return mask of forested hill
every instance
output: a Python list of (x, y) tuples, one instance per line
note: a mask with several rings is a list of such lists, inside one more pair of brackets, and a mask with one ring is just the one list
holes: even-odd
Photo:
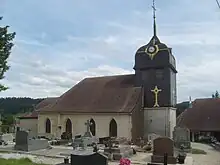
[(44, 99), (40, 99), (24, 98), (19, 98), (13, 97), (11, 98), (0, 98), (0, 112), (4, 114), (14, 114), (28, 112), (33, 110), (35, 106), (36, 105)]
[[(31, 98), (19, 98), (13, 97), (11, 98), (0, 98), (0, 112), (4, 114), (15, 114), (27, 112), (32, 111), (37, 104), (43, 100), (42, 98), (35, 99)], [(185, 110), (189, 106), (189, 102), (184, 102), (177, 104), (176, 109), (177, 107), (177, 116)]]
[(177, 109), (176, 114), (177, 117), (185, 110), (189, 107), (189, 101), (185, 101), (185, 102), (178, 103), (176, 106)]

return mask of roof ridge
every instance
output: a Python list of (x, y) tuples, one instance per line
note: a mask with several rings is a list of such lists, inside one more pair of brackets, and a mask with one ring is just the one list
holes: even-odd
[(103, 78), (109, 78), (114, 77), (127, 76), (131, 76), (135, 74), (122, 74), (120, 75), (114, 75), (100, 76), (92, 77), (88, 77), (85, 79), (90, 79)]

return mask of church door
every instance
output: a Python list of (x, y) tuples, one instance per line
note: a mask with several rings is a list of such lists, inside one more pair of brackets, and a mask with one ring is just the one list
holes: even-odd
[(44, 128), (46, 128), (45, 132), (47, 133), (51, 133), (51, 122), (47, 117), (46, 123), (46, 127)]
[(113, 118), (110, 122), (109, 127), (109, 136), (112, 137), (117, 137), (117, 124), (115, 120)]
[(90, 121), (90, 130), (93, 136), (95, 136), (96, 132), (96, 125), (94, 120), (92, 118)]

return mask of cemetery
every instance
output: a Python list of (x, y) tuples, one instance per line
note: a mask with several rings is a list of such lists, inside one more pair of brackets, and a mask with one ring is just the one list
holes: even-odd
[[(28, 13), (29, 6), (27, 5), (21, 20), (17, 9), (19, 5), (9, 12), (12, 16), (6, 16), (6, 20), (11, 18), (16, 30), (21, 34), (16, 42), (12, 42), (16, 33), (11, 33), (7, 30), (9, 26), (0, 27), (0, 67), (1, 71), (0, 80), (4, 79), (4, 74), (9, 68), (8, 63), (14, 65), (15, 70), (9, 74), (9, 78), (0, 85), (0, 91), (11, 90), (3, 83), (9, 83), (12, 87), (14, 95), (22, 91), (24, 95), (29, 94), (38, 97), (41, 93), (44, 98), (38, 103), (27, 106), (24, 102), (18, 111), (24, 113), (20, 117), (16, 117), (17, 113), (16, 106), (10, 107), (11, 113), (0, 106), (0, 112), (5, 114), (4, 119), (9, 115), (8, 120), (2, 120), (0, 115), (0, 165), (135, 165), (219, 165), (220, 135), (219, 118), (214, 115), (219, 113), (219, 96), (218, 91), (212, 98), (198, 99), (192, 103), (190, 98), (189, 104), (177, 118), (177, 77), (177, 63), (171, 47), (162, 42), (157, 35), (157, 28), (155, 0), (152, 0), (153, 21), (152, 27), (153, 35), (147, 44), (137, 45), (144, 35), (135, 37), (131, 36), (142, 31), (138, 22), (139, 17), (146, 11), (137, 10), (136, 5), (132, 4), (135, 8), (128, 12), (133, 14), (125, 17), (133, 20), (125, 20), (125, 23), (135, 20), (136, 26), (128, 26), (117, 22), (119, 15), (109, 7), (111, 14), (105, 9), (101, 11), (109, 16), (117, 15), (113, 21), (100, 18), (101, 23), (88, 17), (97, 11), (95, 18), (101, 15), (96, 8), (81, 14), (77, 13), (75, 18), (69, 18), (73, 16), (66, 6), (62, 12), (70, 12), (65, 15), (59, 11), (60, 16), (53, 14), (51, 18), (47, 17), (54, 9), (53, 3), (49, 4), (50, 9), (45, 5), (46, 13), (41, 5), (40, 13)], [(128, 40), (124, 49), (138, 47), (134, 55), (134, 65), (128, 70), (127, 65), (131, 62), (125, 58), (115, 58), (119, 54), (127, 54), (127, 51), (121, 51), (121, 43)], [(175, 40), (181, 40), (182, 34), (178, 32), (178, 36), (166, 35), (162, 36), (174, 41), (180, 50), (183, 45)], [(13, 55), (11, 61), (7, 61), (13, 45), (18, 43), (16, 49), (20, 56)], [(109, 67), (107, 63), (116, 65), (123, 59), (123, 66), (127, 70)], [(171, 26), (166, 21), (165, 17), (162, 17), (163, 23), (164, 28)], [(113, 59), (109, 55), (108, 59), (104, 55), (108, 55), (107, 51), (116, 55)], [(200, 113), (206, 104), (209, 111), (204, 113)], [(19, 22), (28, 18), (35, 21), (23, 23)], [(193, 67), (189, 69), (183, 65), (187, 69), (184, 74), (192, 73)], [(62, 7), (66, 2), (62, 1), (62, 5), (56, 2), (56, 6)], [(188, 44), (188, 40), (184, 46), (193, 45), (198, 42)], [(100, 29), (104, 24), (109, 30)], [(169, 33), (174, 33), (176, 29), (169, 29)], [(86, 27), (77, 25), (77, 20)], [(186, 29), (192, 33), (198, 30)], [(202, 47), (208, 42), (204, 39)], [(80, 3), (78, 13), (81, 9), (80, 6), (86, 6)], [(50, 56), (42, 58), (41, 54)], [(53, 93), (56, 97), (49, 98)], [(90, 4), (84, 8), (90, 9)], [(197, 115), (200, 120), (194, 120)], [(132, 42), (125, 36), (131, 37)], [(12, 9), (13, 3), (8, 5)], [(72, 58), (76, 54), (81, 56)], [(203, 36), (199, 34), (194, 38)], [(38, 5), (32, 5), (37, 9)], [(118, 9), (122, 12), (122, 6)], [(188, 34), (194, 40), (193, 35)], [(163, 13), (162, 7), (159, 12)], [(210, 114), (211, 109), (215, 112)], [(200, 128), (202, 121), (203, 129)], [(37, 72), (30, 73), (36, 69)], [(70, 5), (70, 10), (74, 8)], [(195, 24), (191, 25), (195, 29)], [(100, 31), (104, 34), (96, 33)], [(119, 35), (119, 31), (124, 32)], [(192, 79), (192, 75), (187, 77)], [(173, 12), (173, 8), (169, 8)]]
[[(151, 139), (146, 142), (140, 138), (136, 145), (131, 142), (125, 138), (113, 138), (109, 137), (100, 143), (98, 138), (92, 135), (90, 129), (88, 120), (85, 124), (86, 128), (84, 134), (73, 137), (71, 145), (65, 144), (60, 143), (55, 145), (51, 142), (54, 140), (59, 141), (58, 139), (54, 139), (50, 140), (36, 137), (32, 136), (32, 134), (27, 131), (17, 131), (15, 135), (15, 141), (12, 134), (4, 134), (0, 136), (3, 141), (7, 142), (7, 144), (0, 146), (0, 153), (11, 153), (24, 155), (29, 156), (37, 157), (41, 157), (45, 159), (54, 159), (54, 164), (61, 165), (72, 165), (85, 164), (98, 165), (117, 164), (126, 160), (131, 161), (131, 164), (137, 162), (142, 164), (151, 163), (153, 164), (158, 163), (177, 164), (178, 162), (183, 164), (187, 159), (187, 155), (191, 150), (191, 145), (189, 139), (189, 131), (185, 128), (181, 128), (175, 127), (174, 133), (174, 141), (168, 137), (164, 137), (157, 135), (151, 135)], [(47, 164), (51, 164), (51, 162), (41, 162)]]
[[(110, 137), (100, 140), (97, 137), (93, 136), (89, 128), (89, 123), (88, 119), (85, 123), (85, 132), (81, 135), (77, 135), (72, 138), (71, 144), (69, 144), (69, 140), (64, 143), (61, 139), (47, 139), (40, 137), (36, 137), (28, 131), (20, 130), (13, 134), (8, 133), (0, 135), (0, 138), (3, 143), (0, 146), (0, 161), (4, 162), (8, 158), (17, 159), (17, 163), (26, 161), (31, 165), (31, 161), (41, 164), (62, 165), (88, 164), (95, 165), (120, 165), (120, 162), (126, 164), (126, 162), (130, 162), (130, 164), (147, 164), (151, 165), (168, 164), (192, 164), (193, 160), (192, 153), (199, 150), (191, 147), (189, 129), (176, 126), (173, 132), (173, 139), (167, 137), (154, 134), (149, 134), (148, 139), (138, 139), (137, 141), (133, 142), (125, 138), (116, 138)], [(57, 143), (51, 143), (55, 141)]]

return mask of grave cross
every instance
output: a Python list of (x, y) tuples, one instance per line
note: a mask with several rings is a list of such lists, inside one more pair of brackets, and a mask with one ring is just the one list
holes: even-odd
[(87, 120), (86, 124), (85, 122), (86, 127), (86, 131), (89, 132), (90, 132), (90, 128), (91, 124), (89, 120)]

